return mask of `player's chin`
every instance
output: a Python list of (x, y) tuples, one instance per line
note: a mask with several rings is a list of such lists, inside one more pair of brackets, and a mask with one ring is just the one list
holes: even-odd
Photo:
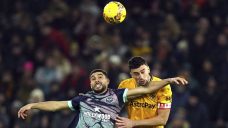
[(94, 89), (93, 91), (96, 93), (100, 93), (104, 92), (105, 89), (101, 89), (97, 90)]
[(144, 86), (148, 83), (146, 81), (138, 81), (138, 85)]
[(94, 87), (93, 90), (94, 92), (99, 93), (103, 92), (105, 89), (105, 87), (103, 86), (99, 87)]

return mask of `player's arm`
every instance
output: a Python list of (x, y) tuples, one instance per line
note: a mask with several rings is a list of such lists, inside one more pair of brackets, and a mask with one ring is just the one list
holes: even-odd
[(123, 117), (117, 117), (116, 120), (116, 124), (118, 127), (119, 128), (131, 127), (144, 126), (149, 126), (166, 125), (170, 112), (170, 109), (158, 109), (158, 115), (154, 117), (149, 119), (137, 120), (131, 120), (127, 118)]
[(158, 115), (152, 118), (148, 119), (141, 120), (135, 121), (133, 123), (134, 127), (139, 126), (147, 126), (162, 125), (166, 125), (167, 122), (169, 117), (170, 111), (170, 109), (158, 109)]
[(45, 102), (31, 103), (26, 105), (21, 108), (20, 109), (18, 112), (18, 118), (20, 118), (25, 119), (27, 116), (27, 114), (26, 114), (28, 110), (35, 109), (37, 109), (47, 111), (55, 111), (69, 108), (68, 103), (68, 101), (49, 101)]
[(127, 97), (127, 99), (131, 99), (144, 94), (152, 93), (162, 88), (168, 84), (186, 85), (188, 82), (183, 78), (179, 77), (176, 77), (172, 78), (164, 79), (160, 81), (150, 81), (148, 86), (146, 87), (140, 87), (129, 90), (128, 90), (126, 95)]
[(170, 112), (171, 105), (172, 99), (171, 100), (172, 94), (172, 92), (170, 86), (165, 86), (165, 87), (161, 89), (163, 90), (159, 90), (157, 94), (158, 100), (158, 106), (157, 115), (154, 117), (149, 119), (135, 120), (131, 120), (127, 118), (122, 117), (118, 117), (116, 120), (116, 124), (118, 127), (119, 128), (128, 127), (145, 126), (150, 126), (165, 125), (167, 122)]

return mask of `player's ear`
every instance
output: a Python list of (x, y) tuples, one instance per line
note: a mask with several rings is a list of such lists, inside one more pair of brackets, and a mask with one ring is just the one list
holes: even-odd
[(107, 83), (109, 84), (110, 83), (110, 79), (108, 77), (107, 79)]
[(147, 66), (148, 73), (150, 73), (150, 69), (148, 65)]
[(130, 73), (131, 77), (133, 74), (131, 70)]

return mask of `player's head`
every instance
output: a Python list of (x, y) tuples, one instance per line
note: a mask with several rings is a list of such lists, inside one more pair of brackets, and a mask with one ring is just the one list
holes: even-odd
[(132, 57), (128, 62), (128, 64), (130, 71), (131, 77), (135, 79), (138, 85), (146, 85), (150, 80), (150, 69), (147, 63), (144, 58), (137, 56), (136, 57)]
[(97, 93), (102, 93), (106, 91), (108, 87), (109, 81), (109, 79), (106, 72), (104, 70), (100, 69), (93, 69), (95, 70), (91, 71), (90, 76), (90, 85), (92, 90)]

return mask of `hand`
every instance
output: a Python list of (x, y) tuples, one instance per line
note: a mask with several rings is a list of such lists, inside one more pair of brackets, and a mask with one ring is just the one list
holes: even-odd
[(117, 116), (116, 121), (115, 119), (117, 128), (133, 128), (134, 126), (134, 125), (133, 121), (127, 118), (123, 117), (121, 117)]
[(183, 78), (179, 77), (175, 77), (173, 78), (169, 78), (168, 80), (170, 84), (184, 85), (188, 84), (188, 81)]
[(27, 116), (27, 111), (31, 109), (32, 109), (32, 104), (27, 104), (29, 105), (26, 105), (21, 108), (20, 109), (18, 112), (18, 118), (20, 118), (25, 119)]

